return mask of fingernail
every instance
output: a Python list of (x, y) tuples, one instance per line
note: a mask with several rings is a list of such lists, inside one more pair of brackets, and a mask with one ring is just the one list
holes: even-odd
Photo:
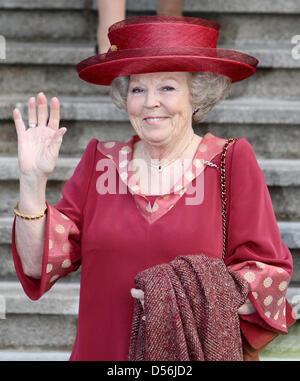
[(21, 119), (20, 112), (18, 108), (15, 108), (13, 111), (13, 118), (16, 119)]

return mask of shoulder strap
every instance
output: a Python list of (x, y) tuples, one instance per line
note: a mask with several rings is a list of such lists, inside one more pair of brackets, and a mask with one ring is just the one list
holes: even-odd
[(224, 261), (225, 257), (227, 248), (227, 230), (226, 209), (227, 198), (226, 191), (226, 175), (225, 170), (226, 166), (226, 154), (229, 146), (231, 142), (234, 142), (238, 139), (234, 138), (229, 138), (231, 139), (228, 139), (223, 148), (223, 152), (222, 153), (220, 166), (221, 180), (221, 186), (222, 208), (222, 215), (223, 237), (223, 249), (222, 258)]

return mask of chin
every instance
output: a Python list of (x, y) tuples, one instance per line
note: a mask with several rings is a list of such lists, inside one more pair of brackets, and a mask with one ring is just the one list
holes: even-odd
[(168, 133), (166, 132), (163, 133), (162, 131), (154, 131), (148, 132), (147, 130), (147, 132), (143, 134), (143, 139), (150, 143), (162, 144), (167, 143), (171, 140), (171, 136), (169, 132)]

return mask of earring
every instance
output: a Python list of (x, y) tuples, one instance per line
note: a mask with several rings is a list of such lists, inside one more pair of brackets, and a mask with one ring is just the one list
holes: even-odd
[(196, 107), (193, 111), (193, 114), (191, 115), (194, 115), (199, 111), (200, 107), (197, 108)]

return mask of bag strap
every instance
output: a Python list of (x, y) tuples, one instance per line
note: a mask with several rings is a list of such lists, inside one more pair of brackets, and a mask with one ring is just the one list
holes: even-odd
[(238, 138), (231, 138), (229, 139), (228, 139), (223, 148), (220, 165), (221, 181), (221, 187), (222, 209), (222, 215), (223, 237), (223, 249), (222, 258), (224, 262), (227, 248), (227, 229), (226, 208), (227, 199), (226, 190), (226, 175), (225, 171), (226, 165), (226, 156), (228, 148), (231, 142), (235, 142)]

